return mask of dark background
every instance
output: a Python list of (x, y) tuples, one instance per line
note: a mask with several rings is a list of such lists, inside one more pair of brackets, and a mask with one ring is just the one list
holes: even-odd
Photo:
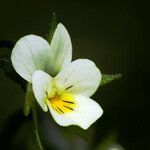
[[(104, 108), (104, 114), (88, 131), (86, 140), (82, 139), (79, 135), (74, 133), (70, 128), (63, 128), (58, 126), (51, 118), (50, 113), (44, 113), (40, 108), (38, 112), (39, 116), (39, 123), (43, 144), (46, 149), (67, 150), (73, 149), (82, 150), (94, 149), (107, 150), (108, 148), (97, 148), (102, 142), (107, 147), (107, 144), (112, 141), (121, 145), (126, 150), (146, 150), (150, 149), (149, 140), (150, 142), (150, 116), (149, 84), (148, 81), (150, 76), (149, 47), (149, 27), (150, 29), (149, 4), (145, 1), (136, 1), (132, 0), (128, 1), (114, 0), (86, 1), (70, 1), (32, 0), (0, 0), (0, 39), (11, 39), (16, 41), (23, 36), (30, 34), (34, 34), (39, 35), (45, 38), (49, 30), (50, 18), (53, 12), (55, 12), (59, 22), (63, 23), (69, 31), (72, 40), (73, 48), (73, 58), (88, 58), (94, 61), (100, 69), (102, 73), (109, 74), (122, 73), (122, 78), (98, 89), (97, 93), (92, 97)], [(5, 76), (2, 70), (0, 70), (0, 126), (1, 142), (0, 149), (21, 149), (26, 150), (33, 149), (37, 149), (34, 138), (31, 118), (27, 119), (23, 119), (23, 117), (18, 115), (18, 112), (23, 106), (25, 94), (19, 86)], [(0, 48), (0, 55), (5, 54), (9, 54), (10, 50)], [(110, 140), (112, 136), (114, 140)]]

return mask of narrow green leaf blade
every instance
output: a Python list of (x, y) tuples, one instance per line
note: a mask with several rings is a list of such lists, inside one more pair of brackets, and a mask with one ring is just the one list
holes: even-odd
[(111, 75), (104, 74), (102, 75), (102, 79), (100, 85), (101, 86), (102, 86), (111, 82), (122, 77), (122, 75), (121, 74), (117, 74)]
[(17, 74), (13, 67), (11, 62), (10, 57), (9, 55), (4, 55), (0, 57), (0, 69), (2, 69), (4, 73), (8, 78), (21, 85), (22, 89), (25, 90), (26, 88), (25, 87), (26, 81)]

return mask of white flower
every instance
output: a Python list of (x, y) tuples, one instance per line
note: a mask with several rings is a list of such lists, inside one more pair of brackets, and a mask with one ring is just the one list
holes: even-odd
[(77, 125), (84, 129), (86, 129), (93, 123), (102, 115), (103, 111), (99, 104), (88, 97), (92, 96), (97, 89), (99, 85), (101, 78), (101, 74), (99, 70), (93, 62), (87, 59), (79, 59), (71, 62), (72, 56), (72, 46), (70, 38), (68, 33), (66, 29), (62, 24), (58, 24), (51, 42), (51, 45), (44, 39), (38, 36), (32, 35), (28, 35), (22, 38), (18, 41), (13, 49), (11, 57), (12, 62), (13, 66), (18, 74), (27, 81), (32, 84), (34, 94), (37, 101), (44, 111), (48, 111), (48, 107), (54, 119), (58, 124), (62, 126)]

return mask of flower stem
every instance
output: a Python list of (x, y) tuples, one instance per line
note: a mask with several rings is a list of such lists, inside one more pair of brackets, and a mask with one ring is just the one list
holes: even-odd
[(42, 146), (39, 134), (38, 130), (38, 126), (37, 113), (35, 102), (33, 102), (32, 108), (33, 118), (35, 131), (36, 141), (38, 145), (40, 150), (44, 150)]

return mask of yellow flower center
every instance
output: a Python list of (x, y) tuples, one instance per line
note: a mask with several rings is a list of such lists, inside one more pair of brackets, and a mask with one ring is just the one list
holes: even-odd
[(47, 105), (52, 107), (54, 111), (60, 114), (63, 114), (68, 113), (72, 111), (73, 111), (76, 106), (75, 99), (74, 95), (69, 93), (64, 90), (59, 90), (53, 87), (53, 88), (48, 94), (46, 100)]

